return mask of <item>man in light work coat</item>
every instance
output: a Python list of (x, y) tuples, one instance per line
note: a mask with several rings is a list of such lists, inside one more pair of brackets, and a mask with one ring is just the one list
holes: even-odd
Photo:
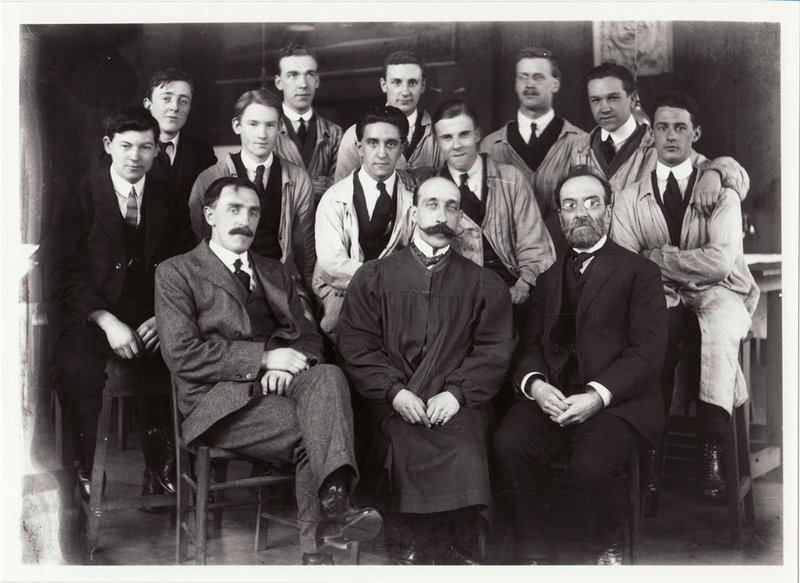
[(495, 161), (516, 166), (525, 176), (532, 189), (551, 237), (558, 247), (563, 241), (563, 234), (559, 224), (557, 208), (554, 197), (554, 190), (558, 182), (569, 170), (573, 150), (585, 140), (586, 133), (568, 121), (555, 115), (552, 102), (561, 85), (561, 73), (554, 54), (549, 49), (535, 48), (525, 48), (518, 53), (515, 66), (515, 92), (519, 101), (517, 116), (503, 127), (485, 137), (481, 144), (481, 152), (487, 153)]
[(160, 264), (156, 272), (156, 319), (161, 329), (162, 353), (176, 384), (184, 438), (188, 444), (196, 440), (268, 462), (296, 465), (295, 484), (303, 564), (332, 564), (332, 557), (320, 549), (326, 521), (345, 538), (369, 541), (381, 528), (381, 519), (375, 510), (351, 507), (347, 498), (358, 479), (353, 446), (352, 412), (347, 382), (339, 368), (321, 362), (322, 341), (313, 324), (305, 316), (290, 273), (281, 263), (249, 251), (259, 223), (261, 202), (250, 181), (243, 177), (222, 177), (212, 183), (204, 199), (204, 215), (211, 229), (211, 238), (200, 242), (192, 251)]
[(363, 113), (356, 127), (358, 152), (362, 160), (361, 166), (328, 190), (323, 197), (316, 212), (315, 233), (318, 259), (314, 273), (313, 290), (320, 301), (322, 312), (320, 326), (325, 335), (335, 338), (334, 332), (344, 295), (355, 272), (365, 261), (385, 256), (397, 249), (407, 245), (413, 233), (411, 214), (412, 196), (395, 170), (402, 151), (403, 137), (407, 131), (407, 121), (401, 111), (393, 107), (372, 106)]
[[(725, 483), (721, 460), (726, 425), (734, 408), (747, 400), (747, 388), (738, 361), (739, 345), (750, 329), (752, 316), (760, 293), (744, 259), (741, 207), (738, 195), (730, 189), (724, 189), (710, 216), (706, 217), (695, 208), (696, 185), (703, 173), (691, 158), (692, 146), (701, 136), (699, 112), (696, 102), (685, 93), (675, 92), (660, 97), (655, 103), (654, 136), (658, 159), (656, 167), (645, 179), (621, 192), (614, 207), (612, 238), (621, 245), (648, 258), (660, 267), (670, 316), (670, 346), (665, 363), (662, 388), (668, 413), (672, 395), (674, 368), (681, 354), (690, 361), (699, 357), (699, 398), (697, 402), (697, 434), (701, 447), (699, 484), (702, 494), (713, 498), (725, 496)], [(696, 337), (699, 333), (699, 353)]]
[(486, 155), (478, 155), (480, 132), (476, 114), (468, 104), (459, 100), (450, 100), (440, 104), (433, 116), (435, 136), (447, 164), (435, 171), (436, 175), (446, 178), (460, 187), (462, 215), (452, 247), (461, 254), (477, 263), (495, 271), (509, 286), (512, 302), (515, 306), (524, 304), (538, 276), (552, 264), (556, 256), (553, 245), (533, 196), (531, 185), (526, 176), (514, 166), (496, 162)]
[(355, 401), (357, 428), (370, 440), (367, 465), (376, 492), (393, 516), (387, 524), (387, 544), (396, 543), (390, 552), (396, 564), (477, 564), (474, 552), (478, 512), (488, 505), (491, 497), (486, 446), (491, 398), (500, 390), (516, 341), (507, 286), (494, 274), (449, 249), (459, 221), (459, 190), (450, 180), (435, 176), (422, 183), (416, 190), (414, 212), (417, 224), (412, 245), (385, 258), (365, 263), (351, 281), (337, 328), (339, 352), (359, 398)]
[[(403, 151), (397, 163), (397, 170), (410, 170), (420, 167), (438, 167), (442, 161), (433, 134), (431, 119), (428, 113), (419, 106), (419, 101), (425, 90), (425, 65), (414, 53), (407, 51), (396, 51), (385, 58), (383, 75), (380, 79), (381, 90), (386, 96), (386, 105), (400, 109), (408, 120), (408, 131), (403, 137), (405, 142)], [(341, 180), (362, 164), (356, 145), (357, 139), (354, 125), (345, 132), (340, 145), (336, 166), (335, 181)]]
[(320, 83), (317, 59), (306, 47), (292, 44), (283, 49), (279, 61), (279, 73), (274, 78), (275, 85), (283, 94), (282, 112), (276, 147), (276, 152), (280, 157), (306, 169), (312, 181), (312, 191), (315, 209), (322, 195), (332, 185), (339, 144), (342, 137), (342, 130), (340, 126), (322, 117), (312, 106), (315, 93)]

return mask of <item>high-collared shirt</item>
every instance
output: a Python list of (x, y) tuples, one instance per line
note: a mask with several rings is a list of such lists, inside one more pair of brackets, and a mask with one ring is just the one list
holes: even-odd
[[(480, 201), (482, 198), (483, 161), (480, 155), (478, 155), (473, 165), (466, 171), (468, 176), (467, 183), (470, 189)], [(448, 169), (455, 183), (460, 186), (460, 175), (466, 173), (463, 171), (457, 170), (448, 164)]]
[[(437, 249), (435, 249), (423, 240), (419, 234), (418, 228), (417, 230), (416, 228), (413, 237), (413, 244), (427, 257), (433, 257), (445, 254), (450, 249), (450, 245)], [(431, 270), (434, 265), (431, 265), (426, 267)]]
[[(374, 180), (362, 167), (358, 172), (358, 178), (363, 191), (370, 220), (380, 193), (377, 187), (378, 181)], [(393, 191), (397, 173), (393, 173), (391, 176), (383, 180), (387, 193), (391, 196)]]
[(162, 142), (165, 144), (172, 144), (172, 148), (165, 147), (165, 151), (170, 159), (170, 164), (174, 164), (176, 154), (180, 136), (179, 131), (174, 137), (170, 139)]
[(235, 253), (227, 249), (210, 238), (209, 243), (209, 248), (222, 262), (231, 273), (235, 272), (234, 262), (238, 259), (242, 263), (240, 270), (246, 273), (250, 276), (250, 291), (253, 291), (255, 284), (254, 274), (249, 259), (248, 252), (246, 251), (240, 254)]
[(271, 153), (265, 161), (261, 162), (250, 156), (248, 152), (243, 148), (241, 151), (241, 160), (247, 172), (248, 178), (251, 182), (255, 181), (257, 170), (257, 166), (264, 165), (265, 169), (264, 174), (264, 186), (266, 188), (267, 180), (273, 159), (273, 154)]
[(528, 116), (520, 109), (518, 110), (517, 115), (518, 130), (523, 140), (527, 143), (530, 141), (532, 131), (531, 130), (531, 124), (535, 122), (536, 124), (536, 137), (538, 138), (547, 127), (551, 123), (555, 117), (554, 110), (551, 108), (550, 110), (538, 118), (534, 119)]
[(310, 107), (305, 113), (301, 114), (294, 110), (285, 103), (282, 104), (283, 113), (292, 123), (294, 131), (297, 132), (300, 124), (300, 119), (303, 119), (307, 128), (313, 115), (313, 111)]
[(407, 116), (407, 120), (409, 125), (409, 128), (407, 137), (407, 141), (411, 142), (413, 138), (414, 130), (416, 125), (419, 112), (416, 107), (411, 114)]
[[(520, 385), (521, 392), (527, 398), (531, 400), (535, 400), (534, 396), (529, 390), (527, 385), (533, 377), (538, 377), (547, 382), (546, 376), (539, 371), (534, 371), (525, 375)], [(609, 390), (603, 385), (595, 381), (589, 381), (586, 384), (594, 389), (602, 399), (605, 408), (610, 404), (612, 396)], [(586, 249), (573, 248), (574, 253), (594, 253), (604, 246), (607, 240), (607, 235), (603, 235), (603, 237), (594, 245)], [(583, 262), (581, 273), (583, 273), (594, 259), (594, 256)]]
[(601, 128), (601, 140), (605, 142), (610, 134), (615, 149), (617, 152), (636, 131), (638, 126), (632, 114), (630, 115), (627, 121), (614, 132), (609, 132), (606, 130)]
[(125, 218), (127, 213), (127, 207), (128, 197), (131, 192), (131, 186), (135, 191), (135, 195), (137, 206), (137, 225), (141, 223), (141, 210), (143, 199), (144, 189), (146, 176), (144, 176), (136, 183), (132, 184), (117, 174), (112, 166), (110, 169), (110, 173), (119, 208), (123, 218)]
[(656, 167), (656, 176), (660, 193), (666, 193), (667, 181), (670, 173), (672, 173), (677, 181), (682, 194), (685, 195), (689, 180), (694, 169), (690, 160), (688, 157), (685, 161), (674, 167), (669, 167), (658, 161)]

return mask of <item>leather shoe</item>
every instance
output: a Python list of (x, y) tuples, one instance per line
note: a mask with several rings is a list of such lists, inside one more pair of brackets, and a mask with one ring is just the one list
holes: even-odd
[(303, 553), (302, 560), (302, 565), (332, 565), (334, 564), (332, 555), (321, 553)]
[(457, 544), (451, 544), (444, 549), (444, 553), (445, 564), (449, 565), (472, 566), (477, 566), (482, 564), (477, 557)]
[(365, 542), (373, 539), (378, 533), (382, 526), (382, 519), (378, 511), (370, 507), (359, 508), (350, 505), (348, 498), (341, 486), (332, 486), (323, 492), (320, 500), (323, 510), (323, 514), (331, 522), (336, 522), (343, 539)]
[(623, 558), (624, 558), (622, 543), (612, 543), (597, 554), (595, 564), (607, 566), (615, 566), (624, 564)]
[[(157, 473), (149, 468), (145, 468), (143, 476), (143, 482), (141, 495), (144, 496), (156, 495), (164, 493), (164, 491), (157, 478)], [(155, 507), (149, 508), (143, 507), (138, 509), (142, 512), (154, 514), (165, 512), (168, 508), (164, 507)]]
[(166, 435), (163, 440), (163, 449), (162, 453), (163, 459), (163, 463), (156, 474), (158, 480), (165, 492), (173, 494), (177, 493), (176, 464), (176, 460), (174, 439), (170, 436)]
[(724, 499), (726, 496), (726, 484), (722, 464), (722, 460), (724, 449), (718, 439), (712, 438), (707, 438), (703, 440), (701, 447), (699, 470), (699, 484), (701, 496), (716, 500)]
[(435, 563), (432, 558), (422, 551), (418, 549), (416, 543), (412, 541), (409, 546), (402, 550), (400, 552), (395, 558), (394, 565), (434, 565)]
[[(83, 501), (88, 503), (91, 497), (91, 474), (81, 469), (77, 470), (77, 483), (80, 497)], [(107, 481), (105, 471), (103, 477), (103, 486), (102, 491), (105, 492)]]

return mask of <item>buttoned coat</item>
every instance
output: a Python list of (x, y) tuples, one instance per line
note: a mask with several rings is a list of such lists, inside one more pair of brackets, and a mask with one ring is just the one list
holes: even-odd
[[(664, 409), (659, 387), (659, 374), (666, 350), (668, 334), (666, 305), (662, 289), (660, 271), (655, 264), (607, 239), (590, 264), (577, 308), (576, 321), (576, 348), (579, 373), (583, 382), (595, 381), (606, 387), (612, 395), (607, 411), (628, 421), (651, 444), (658, 443), (664, 424)], [(522, 355), (513, 373), (518, 384), (528, 372), (539, 372), (546, 376), (549, 383), (559, 388), (558, 379), (568, 361), (568, 351), (554, 340), (562, 304), (564, 274), (571, 251), (567, 245), (560, 247), (556, 263), (541, 275), (532, 292), (530, 332), (520, 343), (518, 353)]]
[(169, 175), (161, 165), (154, 162), (149, 175), (171, 185), (174, 193), (185, 206), (188, 202), (194, 182), (201, 172), (215, 164), (217, 160), (211, 145), (181, 132), (178, 145)]
[(311, 362), (321, 362), (321, 339), (314, 326), (303, 314), (303, 307), (296, 293), (291, 275), (280, 262), (249, 253), (251, 265), (278, 326), (266, 343), (254, 340), (254, 332), (246, 309), (247, 295), (244, 289), (218, 257), (210, 249), (206, 240), (189, 252), (162, 263), (156, 271), (155, 311), (164, 359), (172, 374), (178, 390), (178, 405), (184, 417), (183, 430), (186, 441), (194, 440), (215, 423), (243, 407), (252, 399), (260, 397), (260, 364), (264, 351), (285, 347), (291, 347), (307, 355)]

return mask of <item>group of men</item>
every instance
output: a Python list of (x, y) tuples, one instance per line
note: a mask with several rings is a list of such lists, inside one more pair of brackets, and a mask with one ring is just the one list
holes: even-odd
[[(384, 527), (388, 555), (396, 564), (479, 564), (475, 543), (482, 512), (495, 503), (513, 541), (503, 559), (527, 565), (558, 561), (546, 514), (551, 459), (565, 452), (594, 562), (622, 564), (626, 463), (639, 450), (654, 468), (671, 404), (677, 360), (694, 367), (697, 402), (701, 492), (714, 498), (723, 495), (722, 440), (731, 411), (747, 397), (737, 359), (738, 343), (747, 334), (758, 291), (742, 256), (741, 202), (749, 187), (747, 173), (730, 157), (708, 161), (692, 149), (701, 132), (698, 105), (684, 93), (669, 93), (655, 102), (651, 126), (638, 122), (636, 82), (627, 68), (607, 63), (585, 75), (588, 100), (598, 126), (588, 134), (553, 112), (553, 101), (562, 83), (557, 61), (548, 49), (524, 49), (516, 59), (515, 90), (520, 103), (516, 118), (482, 139), (478, 115), (464, 100), (447, 100), (430, 115), (418, 105), (426, 85), (425, 63), (405, 50), (387, 56), (379, 83), (387, 104), (369, 107), (347, 131), (320, 116), (312, 104), (320, 82), (317, 60), (307, 48), (290, 44), (280, 57), (275, 82), (283, 101), (264, 88), (246, 92), (235, 102), (232, 126), (242, 149), (217, 161), (211, 147), (183, 133), (195, 89), (187, 75), (171, 68), (153, 76), (142, 108), (125, 108), (106, 119), (104, 145), (108, 162), (64, 200), (53, 233), (47, 283), (59, 312), (55, 357), (62, 399), (79, 453), (81, 494), (88, 497), (97, 419), (108, 362), (125, 361), (150, 382), (168, 368), (177, 390), (183, 437), (274, 463), (294, 464), (303, 564), (331, 564), (324, 537), (370, 540)], [(175, 492), (174, 463), (163, 403), (140, 401), (145, 458), (144, 493)], [(348, 500), (353, 492), (373, 506), (357, 507)], [(510, 407), (496, 407), (498, 395), (513, 395)]]

